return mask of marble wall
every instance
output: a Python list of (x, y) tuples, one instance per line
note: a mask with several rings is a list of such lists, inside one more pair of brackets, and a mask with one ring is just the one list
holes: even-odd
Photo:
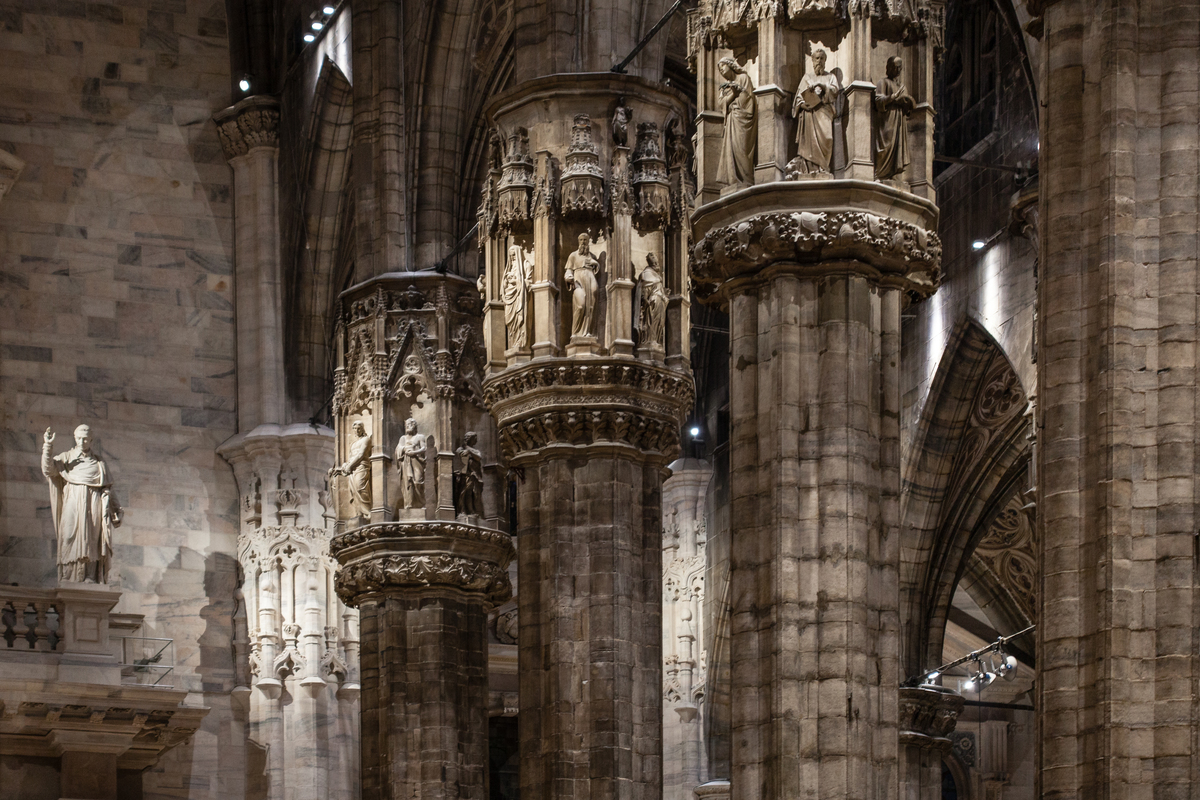
[(175, 686), (192, 692), (188, 703), (213, 707), (201, 731), (145, 775), (145, 798), (241, 796), (245, 773), (243, 737), (227, 696), (234, 682), (231, 636), (236, 582), (237, 493), (232, 472), (214, 448), (235, 432), (231, 171), (223, 158), (211, 115), (230, 102), (225, 4), (212, 0), (28, 3), (0, 0), (0, 148), (25, 161), (24, 170), (0, 204), (0, 419), (4, 479), (0, 489), (0, 581), (48, 587), (55, 581), (55, 546), (47, 487), (38, 465), (41, 433), (49, 425), (58, 433), (54, 452), (67, 450), (77, 423), (91, 424), (97, 448), (111, 470), (126, 520), (116, 533), (112, 583), (125, 593), (116, 611), (146, 615), (141, 635), (175, 639)]

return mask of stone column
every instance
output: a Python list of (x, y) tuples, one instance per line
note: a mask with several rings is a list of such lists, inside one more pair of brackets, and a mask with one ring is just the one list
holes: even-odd
[(1160, 2), (1139, 8), (1135, 26), (1125, 5), (1099, 8), (1082, 0), (1037, 3), (1044, 11), (1040, 156), (1040, 218), (1037, 459), (1038, 562), (1041, 569), (1037, 638), (1038, 775), (1040, 797), (1191, 797), (1200, 783), (1200, 604), (1197, 581), (1200, 520), (1200, 383), (1196, 367), (1200, 341), (1197, 202), (1200, 197), (1200, 94), (1194, 78), (1200, 68), (1200, 32), (1194, 3)]
[[(758, 145), (787, 140), (776, 132), (782, 114), (792, 143), (800, 133), (791, 102), (798, 89), (818, 111), (804, 113), (804, 152), (788, 163), (785, 181), (776, 168), (758, 170), (754, 187), (722, 189), (722, 196), (699, 206), (693, 216), (692, 271), (699, 295), (724, 306), (730, 315), (730, 513), (735, 525), (730, 556), (732, 725), (731, 794), (734, 799), (895, 797), (899, 789), (899, 674), (900, 314), (905, 304), (934, 291), (940, 262), (936, 205), (908, 190), (914, 172), (902, 153), (926, 155), (932, 130), (911, 123), (909, 107), (928, 101), (930, 60), (930, 18), (886, 5), (854, 2), (845, 17), (824, 3), (775, 6), (766, 14), (730, 10), (694, 28), (711, 30), (700, 45), (715, 57), (734, 59), (761, 87), (781, 84), (791, 97), (757, 105)], [(884, 166), (888, 181), (875, 180), (880, 114), (876, 108), (889, 57), (903, 68), (893, 79), (911, 94), (892, 120), (894, 158)], [(701, 100), (713, 96), (713, 76), (697, 87)], [(708, 154), (716, 142), (701, 141), (696, 148)], [(737, 137), (726, 137), (720, 147), (736, 147)], [(757, 41), (757, 59), (744, 56)]]
[[(679, 248), (664, 248), (664, 232), (673, 226), (673, 200), (661, 137), (671, 119), (685, 120), (683, 98), (645, 80), (610, 74), (583, 74), (531, 80), (490, 104), (489, 117), (500, 129), (520, 132), (506, 158), (515, 165), (522, 151), (562, 164), (560, 182), (540, 181), (531, 193), (514, 173), (499, 184), (501, 215), (479, 235), (534, 254), (535, 286), (522, 286), (510, 305), (538, 335), (530, 361), (510, 347), (503, 359), (493, 351), (485, 389), (505, 457), (518, 476), (519, 615), (521, 794), (546, 800), (660, 797), (662, 792), (661, 503), (663, 469), (678, 449), (678, 426), (694, 392), (677, 344), (688, 332), (667, 329), (659, 342), (648, 339), (636, 299), (651, 294), (638, 283), (653, 253), (665, 293), (687, 282)], [(592, 322), (571, 336), (573, 317), (590, 310)], [(490, 277), (510, 266), (493, 260), (486, 265)], [(597, 289), (590, 296), (585, 271), (596, 275)], [(611, 124), (618, 107), (626, 124)], [(674, 324), (686, 323), (686, 314), (675, 313)], [(558, 295), (561, 308), (546, 301)]]
[(262, 423), (283, 423), (286, 398), (284, 382), (278, 193), (278, 99), (266, 96), (251, 96), (213, 116), (222, 145), (234, 173), (235, 213), (235, 293), (237, 332), (238, 400), (238, 426), (246, 433)]
[(706, 462), (695, 459), (680, 459), (670, 465), (670, 476), (663, 485), (663, 594), (664, 712), (664, 800), (691, 800), (693, 791), (707, 775), (703, 743), (704, 701), (707, 691), (706, 621), (704, 616), (707, 534), (705, 506), (712, 470)]
[(899, 739), (901, 744), (900, 771), (901, 796), (907, 800), (940, 800), (942, 791), (942, 757), (950, 752), (952, 744), (949, 734), (953, 732), (965, 702), (963, 697), (949, 688), (931, 685), (900, 688), (899, 721)]
[(359, 610), (362, 726), (362, 798), (464, 798), (484, 800), (488, 797), (488, 708), (486, 623), (488, 609), (512, 596), (507, 569), (514, 555), (509, 534), (503, 531), (505, 479), (494, 462), (495, 429), (482, 404), (481, 295), (468, 279), (435, 272), (410, 272), (374, 279), (345, 292), (339, 301), (336, 343), (338, 354), (333, 405), (339, 452), (330, 480), (337, 532), (330, 549), (340, 564), (336, 585), (341, 600)]
[(748, 213), (734, 206), (698, 212), (695, 273), (727, 300), (731, 322), (731, 515), (738, 525), (731, 545), (732, 787), (733, 798), (893, 796), (897, 789), (897, 727), (898, 656), (899, 340), (901, 308), (909, 294), (929, 292), (938, 263), (934, 208), (916, 198), (875, 184), (845, 182), (864, 204), (859, 211), (819, 212), (835, 181), (755, 186), (755, 205), (798, 209), (789, 213)]

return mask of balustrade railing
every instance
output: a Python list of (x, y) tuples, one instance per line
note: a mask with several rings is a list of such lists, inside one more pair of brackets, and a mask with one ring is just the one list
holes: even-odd
[(74, 584), (47, 589), (12, 586), (0, 587), (0, 655), (13, 652), (82, 653), (101, 655), (114, 655), (110, 651), (109, 617), (121, 594), (102, 585)]
[(48, 652), (61, 652), (63, 642), (62, 629), (62, 600), (55, 597), (53, 590), (18, 589), (14, 587), (0, 595), (0, 633), (7, 648)]

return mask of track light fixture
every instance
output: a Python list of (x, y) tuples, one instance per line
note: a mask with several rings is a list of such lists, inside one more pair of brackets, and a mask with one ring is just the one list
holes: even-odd
[[(1016, 657), (1007, 652), (1005, 648), (1009, 641), (1034, 630), (1037, 625), (1032, 625), (1012, 635), (999, 637), (996, 641), (962, 657), (939, 667), (923, 675), (910, 678), (904, 684), (909, 686), (934, 684), (939, 677), (955, 667), (968, 662), (972, 664), (968, 679), (962, 686), (963, 692), (972, 693), (981, 691), (995, 681), (998, 677), (1008, 681), (1013, 680), (1016, 676), (1018, 662)], [(987, 660), (986, 668), (984, 661), (985, 656)]]

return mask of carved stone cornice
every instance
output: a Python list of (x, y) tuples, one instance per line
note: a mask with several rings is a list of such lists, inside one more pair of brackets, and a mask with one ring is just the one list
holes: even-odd
[(931, 203), (882, 184), (854, 179), (755, 186), (716, 201), (698, 211), (693, 220), (697, 237), (692, 253), (691, 272), (699, 294), (725, 296), (738, 286), (780, 270), (814, 276), (832, 272), (858, 271), (883, 285), (895, 285), (914, 298), (923, 298), (935, 291), (940, 280), (941, 242), (936, 232), (937, 210)]
[(452, 589), (480, 595), (490, 604), (504, 603), (512, 596), (507, 567), (515, 555), (510, 536), (502, 532), (462, 522), (416, 520), (373, 524), (350, 530), (333, 538), (329, 548), (341, 565), (336, 578), (336, 589), (343, 602), (356, 607), (367, 595), (414, 592), (431, 589)]
[(694, 386), (691, 376), (657, 365), (625, 358), (568, 359), (552, 357), (513, 367), (485, 380), (484, 399), (497, 421), (500, 443), (507, 459), (516, 465), (549, 448), (631, 447), (643, 456), (666, 464), (678, 451), (678, 426), (694, 399)]
[(947, 687), (928, 685), (901, 687), (899, 691), (899, 735), (901, 744), (940, 750), (947, 753), (951, 746), (950, 734), (954, 731), (957, 719), (965, 704), (965, 698)]
[(278, 99), (269, 96), (257, 95), (246, 98), (233, 106), (216, 113), (213, 117), (226, 158), (230, 160), (246, 154), (251, 150), (260, 147), (278, 148), (278, 130), (280, 115)]

